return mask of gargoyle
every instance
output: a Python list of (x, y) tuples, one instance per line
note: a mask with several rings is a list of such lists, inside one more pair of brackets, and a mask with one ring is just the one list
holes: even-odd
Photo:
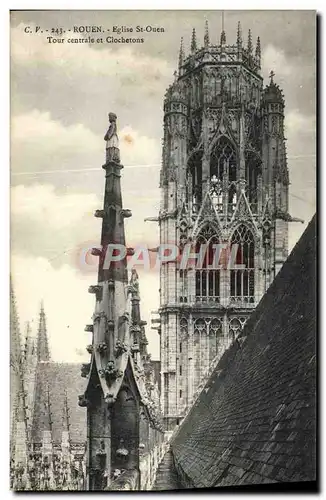
[(79, 401), (78, 402), (79, 406), (84, 407), (88, 407), (89, 405), (89, 401), (85, 396), (85, 394), (81, 394), (83, 395), (79, 395), (78, 398)]
[(107, 344), (104, 342), (100, 342), (97, 347), (97, 351), (101, 354), (105, 352), (107, 349)]
[(89, 373), (90, 369), (90, 363), (86, 363), (88, 364), (82, 364), (81, 369), (81, 376), (85, 378), (86, 378)]

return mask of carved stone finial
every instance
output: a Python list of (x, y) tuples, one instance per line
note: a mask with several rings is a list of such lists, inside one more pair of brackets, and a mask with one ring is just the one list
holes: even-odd
[(209, 35), (208, 22), (206, 19), (205, 24), (205, 29), (204, 42), (204, 46), (207, 47), (209, 46)]
[(237, 30), (237, 45), (239, 48), (242, 44), (242, 39), (241, 24), (239, 20)]
[(249, 53), (252, 53), (253, 47), (252, 42), (252, 38), (251, 31), (249, 28), (248, 33), (248, 40), (247, 49)]
[(270, 84), (273, 84), (274, 82), (273, 78), (275, 75), (274, 71), (272, 69), (269, 75), (270, 80)]
[(108, 362), (104, 371), (105, 371), (105, 375), (109, 382), (110, 381), (111, 382), (122, 376), (123, 374), (120, 370), (115, 367), (115, 362), (112, 360), (108, 361)]
[(261, 50), (260, 37), (257, 37), (256, 49), (255, 54), (259, 64), (260, 64), (261, 54)]
[(125, 343), (120, 341), (121, 340), (117, 340), (115, 348), (115, 352), (114, 353), (116, 357), (117, 357), (123, 354), (123, 353), (128, 351), (128, 347)]
[(192, 53), (196, 52), (197, 48), (196, 31), (194, 27), (193, 29), (191, 43), (191, 51)]
[(104, 139), (106, 142), (106, 161), (107, 163), (111, 162), (120, 163), (120, 158), (119, 141), (117, 133), (117, 123), (116, 125), (117, 118), (117, 114), (110, 112), (108, 115), (110, 124), (109, 128), (104, 137)]
[(183, 38), (181, 37), (180, 47), (179, 58), (179, 70), (180, 68), (183, 64), (185, 56), (184, 51), (183, 42)]

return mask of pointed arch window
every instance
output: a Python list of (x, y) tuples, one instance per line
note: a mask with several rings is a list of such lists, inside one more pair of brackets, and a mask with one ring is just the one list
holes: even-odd
[(230, 294), (231, 302), (248, 303), (254, 303), (255, 299), (254, 298), (254, 251), (255, 253), (253, 233), (242, 223), (234, 232), (231, 239), (231, 245), (237, 245), (236, 264), (243, 264), (242, 268), (231, 269), (230, 274)]
[(205, 364), (204, 366), (205, 356), (205, 349), (207, 341), (207, 324), (204, 318), (197, 318), (194, 323), (194, 386), (196, 390), (205, 371)]
[(231, 182), (236, 180), (236, 165), (237, 161), (235, 148), (231, 142), (226, 136), (222, 136), (217, 143), (211, 155), (210, 164), (210, 179), (215, 175), (218, 179), (222, 180), (224, 169), (227, 172), (229, 181)]
[(196, 269), (196, 302), (220, 302), (220, 270), (215, 268), (215, 254), (216, 250), (215, 245), (218, 245), (220, 242), (219, 238), (215, 231), (210, 227), (205, 227), (200, 233), (196, 242), (196, 253), (204, 252), (204, 257), (202, 265)]
[(241, 331), (242, 329), (242, 324), (239, 318), (232, 318), (229, 322), (229, 338), (231, 342), (235, 340)]
[(222, 338), (222, 323), (220, 319), (218, 318), (212, 318), (209, 324), (209, 328), (208, 332), (209, 336), (209, 363), (210, 363), (215, 359), (219, 352)]

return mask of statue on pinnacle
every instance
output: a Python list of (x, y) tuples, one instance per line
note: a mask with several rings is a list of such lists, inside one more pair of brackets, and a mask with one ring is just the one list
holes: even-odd
[(110, 124), (109, 128), (105, 134), (104, 139), (106, 142), (106, 162), (108, 163), (112, 161), (116, 163), (120, 163), (120, 158), (119, 141), (117, 133), (117, 123), (116, 125), (117, 115), (111, 112), (108, 115)]

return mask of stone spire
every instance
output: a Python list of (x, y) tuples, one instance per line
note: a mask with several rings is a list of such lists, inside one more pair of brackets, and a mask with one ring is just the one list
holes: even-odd
[(226, 34), (224, 28), (224, 11), (222, 11), (222, 27), (220, 39), (220, 44), (221, 46), (226, 44)]
[(146, 322), (141, 320), (140, 305), (139, 282), (138, 272), (133, 268), (131, 272), (131, 277), (129, 285), (129, 289), (131, 294), (131, 322), (132, 320), (131, 332), (133, 335), (133, 341), (139, 350), (141, 358), (147, 354), (147, 347), (148, 343), (145, 332), (145, 328)]
[(210, 43), (209, 37), (209, 33), (208, 22), (206, 19), (205, 24), (205, 29), (204, 42), (204, 46), (207, 47), (209, 46), (209, 41)]
[[(116, 143), (111, 145), (107, 146), (107, 160), (103, 167), (106, 172), (106, 179), (104, 201), (104, 208), (95, 212), (95, 216), (102, 218), (101, 248), (94, 248), (91, 253), (100, 257), (98, 278), (99, 282), (106, 280), (128, 282), (127, 274), (126, 259), (125, 257), (120, 260), (110, 261), (110, 257), (114, 258), (119, 251), (118, 249), (113, 249), (113, 245), (120, 245), (121, 249), (125, 249), (125, 239), (124, 218), (132, 216), (130, 210), (123, 210), (122, 206), (121, 183), (121, 171), (123, 167), (120, 163), (120, 155), (118, 145), (117, 127), (116, 124), (117, 116), (113, 113), (108, 114), (115, 117), (115, 131)], [(109, 149), (115, 150), (112, 153), (108, 152)], [(111, 251), (116, 255), (110, 255)]]
[(51, 436), (51, 444), (52, 442), (52, 427), (53, 425), (52, 416), (51, 401), (49, 385), (47, 384), (46, 388), (44, 405), (45, 411), (44, 426), (44, 430), (49, 432)]
[(21, 369), (19, 384), (19, 390), (16, 397), (15, 420), (14, 443), (14, 451), (13, 455), (14, 459), (15, 472), (14, 489), (17, 490), (28, 490), (30, 487), (30, 480), (28, 472), (28, 440), (27, 419), (28, 421), (27, 413), (25, 385), (24, 380), (23, 372)]
[(220, 40), (220, 44), (221, 46), (226, 44), (226, 34), (224, 28), (221, 33)]
[(183, 41), (183, 37), (181, 37), (180, 45), (179, 58), (179, 74), (184, 61), (185, 56), (184, 52)]
[(71, 446), (70, 437), (70, 418), (68, 402), (67, 393), (65, 388), (63, 401), (62, 424), (62, 440), (61, 444), (62, 456), (62, 469), (61, 471), (62, 475), (61, 477), (62, 489), (68, 489), (71, 484), (71, 457), (70, 444)]
[(251, 31), (249, 28), (248, 33), (248, 38), (247, 49), (249, 53), (250, 54), (251, 54), (253, 50), (252, 39)]
[(17, 434), (17, 424), (19, 416), (21, 400), (21, 384), (23, 373), (23, 360), (20, 329), (15, 297), (13, 289), (12, 283), (10, 280), (10, 420), (11, 418), (10, 427), (11, 434), (10, 436), (12, 448), (14, 451)]
[(42, 454), (44, 467), (42, 481), (41, 479), (42, 489), (47, 490), (51, 490), (55, 488), (54, 474), (53, 467), (53, 426), (51, 404), (49, 385), (47, 383), (46, 389), (44, 405), (43, 437), (42, 438)]
[(46, 324), (46, 318), (44, 310), (44, 305), (42, 300), (40, 311), (39, 321), (39, 325), (37, 337), (37, 362), (44, 361), (50, 361), (50, 355), (49, 348), (47, 331)]
[(26, 322), (25, 336), (24, 355), (24, 364), (26, 369), (28, 369), (35, 353), (35, 347), (34, 340), (31, 335), (31, 329), (30, 322)]
[(192, 32), (191, 47), (191, 51), (192, 53), (196, 52), (197, 48), (197, 46), (196, 31), (194, 27)]
[(69, 434), (70, 426), (70, 417), (68, 403), (67, 392), (65, 388), (64, 395), (63, 404), (62, 423), (63, 421), (62, 427), (63, 431), (68, 432)]
[(10, 364), (13, 369), (17, 368), (21, 362), (22, 354), (21, 337), (19, 321), (14, 291), (13, 289), (12, 282), (10, 282), (10, 344)]
[(257, 37), (257, 40), (255, 53), (257, 61), (259, 64), (260, 66), (261, 54), (261, 50), (260, 37)]
[(242, 45), (242, 37), (241, 24), (239, 20), (237, 30), (237, 45), (239, 49)]

